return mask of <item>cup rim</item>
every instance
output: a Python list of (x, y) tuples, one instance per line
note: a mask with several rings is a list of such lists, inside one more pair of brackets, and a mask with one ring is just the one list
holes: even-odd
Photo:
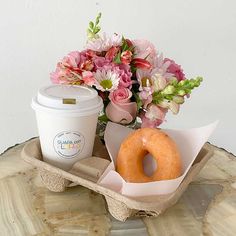
[(101, 97), (98, 96), (99, 101), (96, 105), (85, 108), (79, 109), (70, 109), (54, 108), (43, 105), (38, 102), (37, 97), (36, 95), (35, 97), (33, 97), (31, 102), (31, 106), (33, 110), (47, 113), (54, 114), (62, 116), (72, 116), (70, 117), (77, 116), (75, 117), (82, 116), (86, 116), (95, 114), (100, 112), (103, 108), (103, 102), (101, 98)]

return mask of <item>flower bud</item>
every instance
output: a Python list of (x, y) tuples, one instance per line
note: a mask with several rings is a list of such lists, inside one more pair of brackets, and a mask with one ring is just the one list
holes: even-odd
[(162, 94), (168, 95), (169, 94), (173, 94), (174, 90), (175, 92), (175, 87), (172, 85), (168, 85), (162, 92)]
[(178, 95), (183, 96), (187, 93), (183, 90), (179, 90), (177, 93)]
[(168, 100), (164, 100), (160, 102), (159, 101), (158, 106), (159, 106), (163, 108), (167, 108), (168, 110), (169, 106), (169, 101)]
[(174, 96), (173, 99), (174, 102), (178, 104), (183, 104), (184, 102), (184, 97), (180, 96)]
[(179, 104), (176, 103), (172, 101), (170, 101), (169, 104), (169, 108), (172, 112), (174, 114), (178, 114), (179, 110)]
[(151, 69), (152, 65), (147, 60), (140, 58), (134, 58), (136, 59), (132, 59), (134, 60), (132, 61), (135, 67), (141, 69)]
[(186, 84), (187, 80), (182, 80), (177, 84), (180, 86), (184, 86), (182, 85)]

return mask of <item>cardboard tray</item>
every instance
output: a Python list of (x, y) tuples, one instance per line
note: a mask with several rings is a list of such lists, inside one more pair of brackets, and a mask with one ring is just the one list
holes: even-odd
[[(85, 175), (81, 175), (79, 176), (70, 171), (68, 172), (53, 166), (43, 161), (41, 152), (39, 139), (37, 138), (28, 142), (23, 149), (21, 155), (24, 160), (37, 168), (44, 184), (49, 190), (56, 192), (61, 192), (66, 190), (66, 188), (71, 186), (80, 185), (92, 190), (103, 195), (106, 200), (110, 214), (119, 221), (125, 221), (128, 217), (135, 216), (145, 217), (152, 216), (157, 216), (176, 203), (186, 189), (188, 185), (195, 177), (213, 154), (213, 150), (210, 144), (206, 143), (198, 155), (189, 171), (176, 191), (170, 194), (160, 195), (145, 197), (135, 197), (135, 198), (122, 195), (110, 189), (104, 187), (96, 183), (96, 179), (90, 177)], [(96, 137), (93, 153), (93, 155), (104, 159), (108, 160), (109, 156), (104, 145), (100, 142), (99, 138)]]

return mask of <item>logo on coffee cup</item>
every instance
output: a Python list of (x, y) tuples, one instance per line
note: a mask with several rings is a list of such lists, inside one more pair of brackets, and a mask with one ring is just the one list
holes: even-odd
[(54, 148), (57, 154), (64, 158), (69, 159), (74, 157), (81, 152), (84, 146), (84, 141), (85, 143), (84, 136), (78, 132), (74, 132), (66, 131), (60, 133), (55, 136), (53, 144), (54, 144)]

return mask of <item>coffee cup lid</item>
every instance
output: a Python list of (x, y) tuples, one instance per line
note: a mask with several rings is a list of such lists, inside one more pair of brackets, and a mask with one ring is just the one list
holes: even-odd
[(54, 112), (64, 114), (73, 113), (77, 113), (76, 115), (82, 116), (97, 113), (102, 110), (103, 106), (103, 102), (101, 98), (95, 89), (90, 88), (86, 86), (72, 85), (50, 85), (39, 89), (37, 96), (32, 99), (32, 106), (34, 110), (43, 110), (49, 112)]

